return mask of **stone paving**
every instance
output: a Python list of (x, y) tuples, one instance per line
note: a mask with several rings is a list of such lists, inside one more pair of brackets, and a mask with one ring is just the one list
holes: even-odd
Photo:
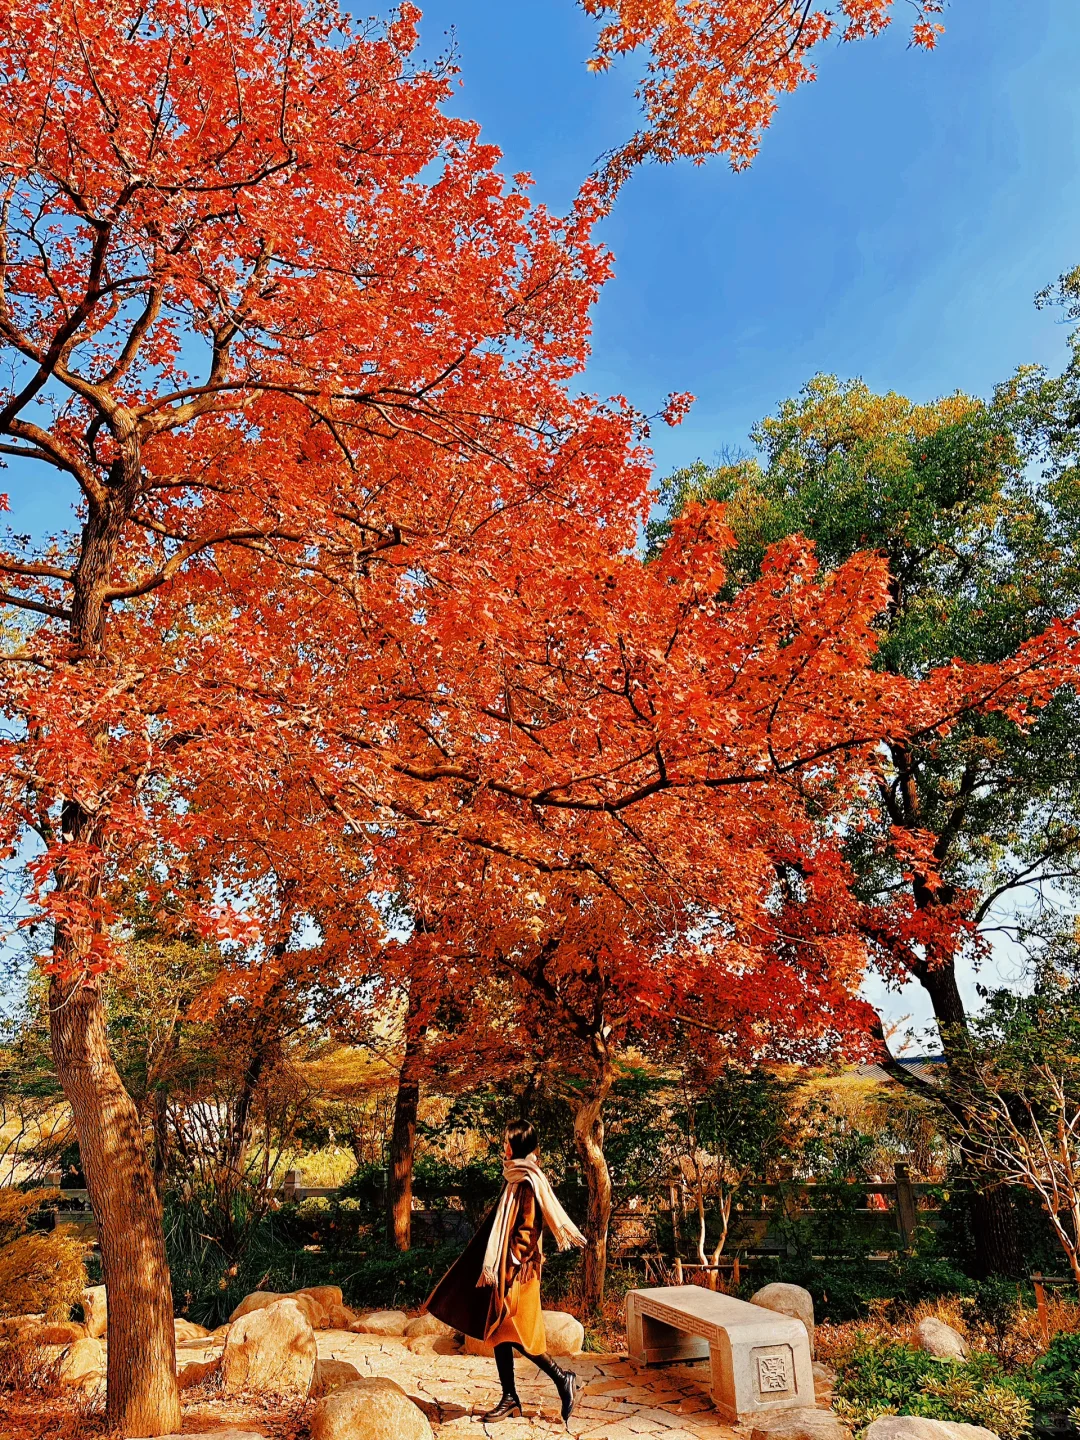
[[(460, 1354), (417, 1353), (401, 1339), (327, 1330), (318, 1334), (319, 1355), (351, 1362), (363, 1376), (388, 1376), (423, 1405), (439, 1440), (534, 1440), (566, 1434), (551, 1382), (526, 1360), (517, 1359), (518, 1389), (525, 1413), (522, 1418), (484, 1425), (478, 1418), (500, 1398), (494, 1360)], [(721, 1423), (708, 1395), (709, 1369), (708, 1362), (655, 1368), (640, 1367), (621, 1355), (583, 1355), (561, 1363), (575, 1370), (582, 1390), (569, 1431), (582, 1440), (636, 1440), (650, 1435), (668, 1440), (744, 1440), (748, 1432)]]

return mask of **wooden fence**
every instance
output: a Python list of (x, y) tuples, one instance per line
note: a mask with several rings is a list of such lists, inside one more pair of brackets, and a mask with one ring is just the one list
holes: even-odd
[[(875, 1250), (885, 1253), (912, 1247), (918, 1227), (936, 1228), (939, 1218), (935, 1208), (936, 1187), (912, 1181), (907, 1166), (897, 1164), (894, 1181), (842, 1185), (790, 1181), (748, 1186), (736, 1196), (721, 1271), (790, 1249), (793, 1224), (836, 1225), (841, 1239), (839, 1254), (856, 1240), (862, 1251)], [(610, 1248), (613, 1257), (640, 1260), (650, 1272), (689, 1275), (703, 1268), (696, 1257), (697, 1214), (687, 1189), (672, 1182), (668, 1187), (613, 1211)], [(454, 1194), (449, 1205), (431, 1206), (419, 1195), (414, 1199), (413, 1228), (418, 1244), (465, 1240), (486, 1198), (481, 1196), (479, 1207)], [(313, 1199), (335, 1200), (338, 1188), (302, 1186), (298, 1170), (287, 1171), (276, 1194), (284, 1204)], [(65, 1223), (94, 1224), (86, 1190), (64, 1189), (58, 1218)], [(561, 1190), (571, 1213), (584, 1212), (584, 1193), (567, 1186)], [(665, 1237), (664, 1252), (658, 1249), (658, 1233)]]

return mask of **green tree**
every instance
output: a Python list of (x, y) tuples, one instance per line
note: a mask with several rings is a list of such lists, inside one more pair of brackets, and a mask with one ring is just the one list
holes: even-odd
[(967, 1028), (968, 1063), (952, 1077), (951, 1090), (960, 1121), (956, 1136), (976, 1167), (984, 1167), (1031, 1191), (1038, 1199), (1076, 1279), (1080, 1283), (1080, 991), (1073, 954), (1072, 974), (1044, 966), (1030, 995), (997, 990)]
[[(716, 1267), (728, 1236), (733, 1204), (740, 1189), (753, 1177), (764, 1177), (769, 1166), (791, 1153), (795, 1138), (789, 1101), (795, 1086), (760, 1067), (748, 1070), (726, 1065), (706, 1088), (695, 1090), (692, 1077), (687, 1077), (681, 1104), (676, 1107), (674, 1119), (680, 1136), (681, 1170), (692, 1191), (699, 1223), (696, 1244), (699, 1264)], [(714, 1199), (718, 1221), (717, 1241), (709, 1251), (706, 1242), (709, 1202)]]
[[(1067, 371), (1057, 380), (1036, 369), (1023, 369), (986, 404), (960, 393), (920, 406), (895, 393), (876, 395), (864, 384), (819, 374), (751, 433), (758, 453), (712, 467), (699, 462), (665, 480), (661, 494), (668, 516), (650, 526), (649, 544), (656, 550), (675, 515), (693, 501), (722, 500), (734, 537), (726, 585), (733, 592), (758, 576), (767, 547), (799, 532), (814, 540), (822, 566), (832, 566), (863, 550), (885, 555), (892, 576), (880, 619), (880, 666), (911, 677), (956, 658), (973, 663), (1003, 660), (1055, 618), (1071, 615), (1080, 600), (1080, 350)], [(852, 822), (848, 843), (866, 913), (869, 948), (886, 976), (915, 978), (929, 995), (947, 1058), (960, 1060), (968, 1019), (956, 976), (962, 952), (984, 950), (998, 933), (1036, 948), (1063, 923), (1065, 908), (1080, 879), (1080, 706), (1073, 691), (1063, 691), (1036, 716), (975, 715), (961, 719), (947, 737), (889, 746), (876, 793)], [(1009, 1271), (1019, 1264), (1004, 1194), (984, 1187), (971, 1198), (979, 1267)], [(1080, 307), (1080, 272), (1071, 278), (1071, 304)], [(892, 1067), (897, 1080), (917, 1084), (900, 1066)]]

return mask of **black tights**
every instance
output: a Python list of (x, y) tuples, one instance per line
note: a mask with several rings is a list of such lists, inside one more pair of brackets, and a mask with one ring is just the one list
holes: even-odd
[(562, 1372), (554, 1363), (546, 1353), (536, 1356), (528, 1354), (521, 1345), (515, 1342), (500, 1342), (494, 1346), (494, 1353), (498, 1374), (504, 1395), (517, 1396), (514, 1371), (514, 1349), (519, 1350), (523, 1354), (556, 1384)]

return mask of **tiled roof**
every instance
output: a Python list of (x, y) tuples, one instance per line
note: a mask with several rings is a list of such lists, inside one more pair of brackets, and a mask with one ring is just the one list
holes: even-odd
[[(935, 1072), (939, 1066), (945, 1063), (945, 1057), (941, 1055), (935, 1056), (899, 1057), (897, 1062), (915, 1077), (928, 1083), (938, 1083), (938, 1076)], [(857, 1067), (857, 1072), (860, 1076), (882, 1082), (888, 1081), (892, 1078), (882, 1066), (875, 1064), (865, 1064)]]

